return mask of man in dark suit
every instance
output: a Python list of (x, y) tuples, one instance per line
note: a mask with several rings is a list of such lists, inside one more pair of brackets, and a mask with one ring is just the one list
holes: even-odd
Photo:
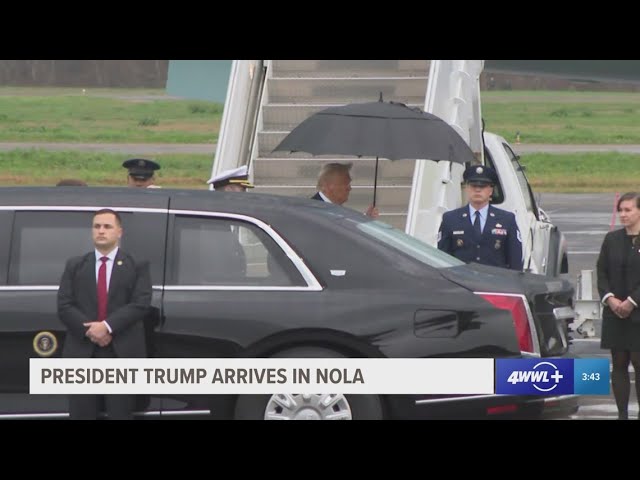
[[(67, 261), (58, 292), (58, 316), (67, 328), (63, 351), (64, 358), (139, 358), (147, 356), (143, 320), (149, 311), (152, 293), (151, 279), (148, 262), (138, 262), (130, 255), (119, 248), (122, 231), (121, 220), (118, 213), (109, 209), (102, 209), (95, 213), (93, 220), (92, 233), (95, 250), (82, 256), (74, 257)], [(97, 395), (71, 395), (69, 401), (70, 418), (75, 419), (97, 419), (100, 399)], [(135, 397), (131, 395), (105, 395), (104, 400), (108, 419), (132, 419)]]
[[(348, 201), (351, 188), (352, 179), (350, 175), (350, 171), (352, 167), (351, 163), (344, 164), (338, 163), (328, 163), (323, 165), (319, 174), (317, 184), (317, 193), (310, 198), (334, 204), (342, 205)], [(379, 218), (379, 212), (377, 207), (370, 205), (366, 210), (365, 215), (375, 218)]]
[(438, 248), (466, 262), (473, 262), (518, 270), (522, 270), (522, 242), (514, 214), (510, 212), (494, 207), (489, 204), (493, 189), (498, 180), (496, 172), (490, 167), (475, 165), (467, 168), (463, 175), (466, 193), (470, 202), (466, 206), (444, 213), (438, 236)]

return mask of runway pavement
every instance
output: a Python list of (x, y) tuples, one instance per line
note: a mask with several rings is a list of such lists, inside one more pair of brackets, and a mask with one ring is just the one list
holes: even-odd
[[(593, 298), (597, 298), (596, 281), (596, 262), (604, 236), (612, 228), (620, 228), (615, 210), (616, 194), (612, 193), (576, 194), (567, 194), (547, 193), (539, 194), (539, 205), (550, 217), (552, 221), (565, 236), (568, 246), (569, 273), (566, 277), (576, 285), (578, 275), (583, 270), (592, 270), (593, 289), (592, 290)], [(600, 325), (596, 325), (596, 331), (599, 336)]]

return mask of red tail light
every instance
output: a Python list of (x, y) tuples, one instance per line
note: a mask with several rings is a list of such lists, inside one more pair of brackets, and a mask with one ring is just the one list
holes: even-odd
[(521, 351), (534, 353), (532, 334), (526, 309), (524, 304), (524, 300), (521, 296), (505, 295), (503, 294), (477, 293), (482, 297), (498, 308), (510, 311), (513, 319), (520, 348)]
[(486, 410), (487, 415), (496, 415), (516, 412), (518, 408), (516, 404), (507, 404), (505, 405), (490, 407), (489, 406)]

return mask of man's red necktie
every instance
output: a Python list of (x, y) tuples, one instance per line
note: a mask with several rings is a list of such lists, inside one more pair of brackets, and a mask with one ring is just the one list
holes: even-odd
[(97, 321), (102, 321), (106, 319), (107, 315), (107, 301), (108, 297), (107, 288), (107, 265), (108, 257), (104, 256), (100, 258), (102, 263), (99, 268), (98, 274), (97, 287), (97, 296), (98, 310)]

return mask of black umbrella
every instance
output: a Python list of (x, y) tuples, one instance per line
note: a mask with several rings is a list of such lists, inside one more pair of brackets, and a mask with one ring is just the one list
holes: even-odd
[(287, 150), (292, 152), (301, 151), (317, 155), (335, 155), (376, 156), (376, 162), (374, 184), (374, 207), (376, 197), (378, 162), (380, 157), (392, 160), (403, 159), (428, 159), (436, 161), (444, 160), (462, 164), (475, 161), (474, 153), (461, 136), (447, 123), (439, 117), (416, 108), (411, 108), (402, 103), (384, 102), (381, 95), (378, 102), (349, 104), (325, 109), (312, 115), (291, 131), (273, 151)]

